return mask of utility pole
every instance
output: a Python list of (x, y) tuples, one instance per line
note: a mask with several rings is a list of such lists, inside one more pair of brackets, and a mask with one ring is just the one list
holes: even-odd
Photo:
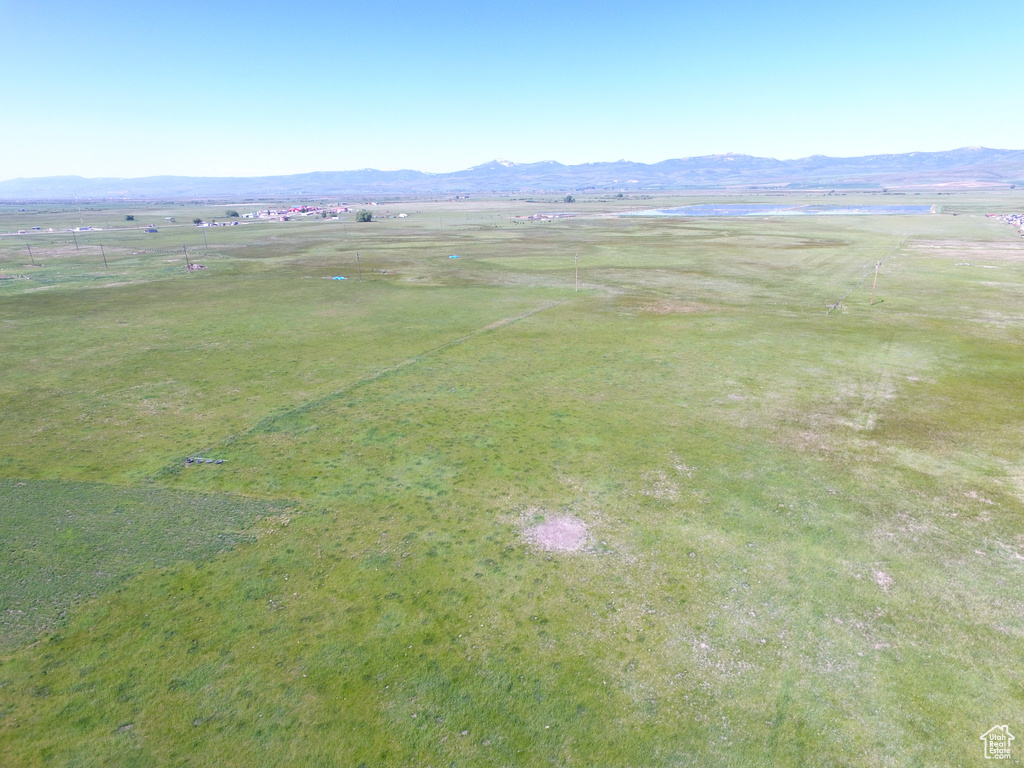
[(79, 246), (77, 242), (77, 237), (73, 229), (72, 231), (73, 237), (76, 249), (76, 253), (79, 252)]
[(204, 252), (208, 252), (208, 244), (207, 239), (206, 230), (207, 229), (203, 228), (202, 233), (203, 233), (204, 241)]
[(36, 266), (34, 261), (34, 257), (33, 257), (30, 244), (26, 244), (30, 257), (30, 261), (33, 266)]
[(871, 300), (869, 305), (873, 305), (875, 294), (875, 288), (877, 284), (878, 271), (880, 266), (880, 261), (876, 263), (875, 273), (872, 290)]
[(100, 244), (102, 259), (103, 257), (104, 266), (106, 270), (108, 267), (105, 257), (105, 253), (104, 248), (102, 244)]
[(360, 258), (358, 252), (356, 254), (358, 273), (358, 282), (361, 282), (361, 263)]
[(185, 256), (186, 260), (187, 269), (190, 269), (191, 265), (188, 258), (187, 249), (184, 245), (183, 247), (183, 252)]

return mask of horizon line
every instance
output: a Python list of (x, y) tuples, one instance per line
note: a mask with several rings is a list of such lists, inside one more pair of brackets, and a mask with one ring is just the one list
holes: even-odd
[(611, 161), (590, 161), (566, 164), (556, 160), (543, 160), (531, 162), (519, 162), (495, 158), (464, 168), (440, 172), (422, 171), (412, 168), (375, 168), (368, 166), (354, 169), (301, 171), (286, 173), (270, 173), (247, 175), (204, 175), (169, 173), (161, 173), (138, 176), (83, 176), (79, 174), (57, 174), (45, 176), (20, 176), (0, 179), (0, 183), (60, 179), (81, 179), (85, 181), (111, 180), (126, 181), (163, 178), (214, 179), (254, 179), (287, 177), (319, 174), (372, 172), (381, 173), (393, 173), (410, 172), (430, 176), (442, 176), (474, 170), (493, 164), (499, 164), (510, 168), (554, 164), (566, 167), (609, 165), (624, 163), (649, 167), (678, 160), (696, 160), (708, 158), (739, 157), (787, 163), (818, 158), (841, 160), (918, 155), (933, 155), (972, 150), (986, 150), (1000, 152), (1020, 152), (1024, 149), (991, 148), (979, 145), (969, 145), (946, 150), (897, 152), (841, 156), (817, 153), (793, 158), (780, 158), (736, 152), (732, 152), (672, 157), (651, 163), (622, 159)]

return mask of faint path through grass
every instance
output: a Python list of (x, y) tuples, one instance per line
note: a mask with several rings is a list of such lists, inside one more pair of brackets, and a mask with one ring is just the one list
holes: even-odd
[[(201, 455), (215, 451), (216, 447), (224, 447), (251, 434), (276, 431), (279, 424), (324, 406), (339, 399), (359, 388), (378, 381), (407, 367), (445, 350), (462, 344), (484, 334), (495, 331), (532, 316), (564, 304), (568, 299), (548, 302), (519, 314), (498, 320), (455, 339), (443, 343), (391, 365), (368, 374), (340, 389), (323, 396), (312, 399), (266, 417), (247, 430), (227, 437), (216, 446), (208, 446), (189, 455)], [(157, 479), (180, 471), (181, 464), (176, 461), (157, 473)]]

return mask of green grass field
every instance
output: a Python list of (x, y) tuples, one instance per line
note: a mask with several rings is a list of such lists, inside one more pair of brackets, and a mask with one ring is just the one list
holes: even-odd
[[(896, 197), (895, 201), (941, 205), (935, 215), (708, 219), (615, 218), (608, 213), (717, 199), (404, 201), (373, 209), (405, 219), (263, 222), (203, 230), (181, 223), (256, 206), (0, 207), (0, 244), (0, 277), (0, 305), (0, 611), (0, 766), (956, 766), (983, 761), (981, 734), (996, 724), (1024, 730), (1024, 462), (1020, 389), (1024, 316), (1024, 239), (984, 213), (1019, 211), (1020, 195), (984, 193)], [(588, 528), (581, 550), (545, 550), (533, 537), (534, 526), (567, 516)], [(526, 223), (517, 216), (567, 209), (580, 218)], [(161, 230), (149, 235), (123, 221), (128, 212)], [(206, 270), (186, 273), (183, 247)], [(186, 466), (189, 455), (225, 462)], [(105, 231), (65, 233), (84, 223)]]

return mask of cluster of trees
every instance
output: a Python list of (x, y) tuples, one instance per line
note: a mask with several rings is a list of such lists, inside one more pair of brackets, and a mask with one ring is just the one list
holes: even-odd
[(362, 209), (356, 212), (356, 222), (370, 222), (373, 218), (373, 214), (368, 210)]

